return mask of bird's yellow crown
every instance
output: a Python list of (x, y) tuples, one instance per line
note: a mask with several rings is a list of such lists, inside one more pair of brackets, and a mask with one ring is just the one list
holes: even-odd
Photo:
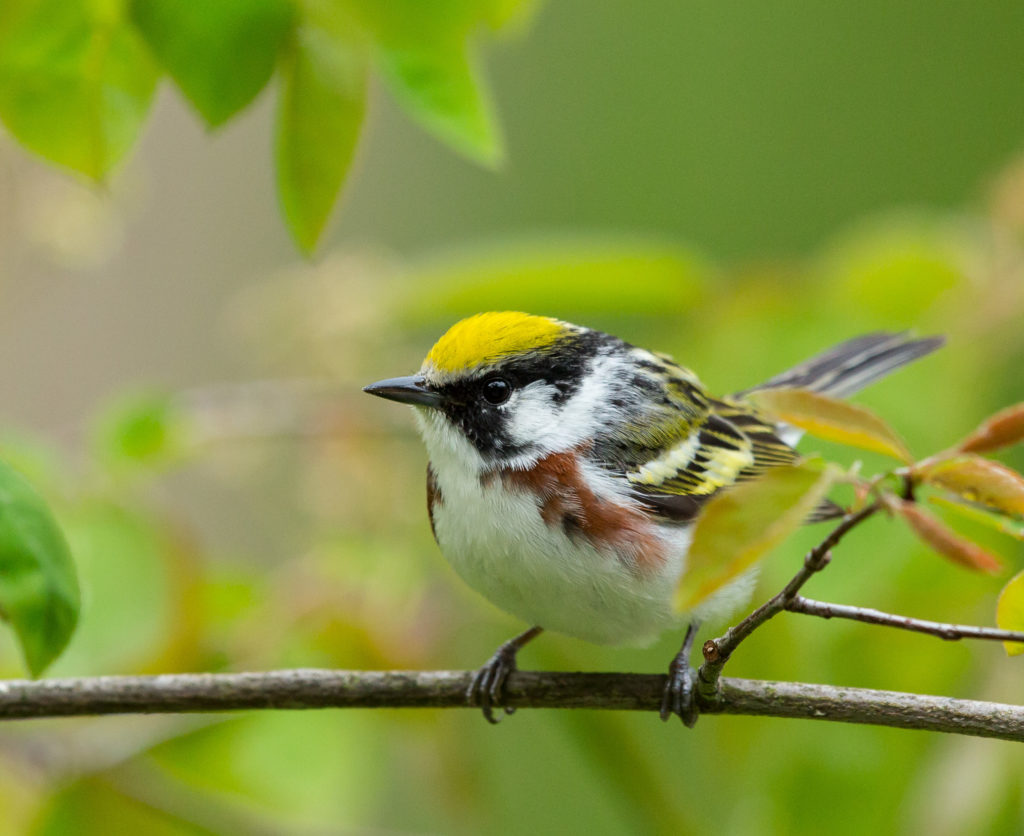
[(497, 362), (508, 357), (546, 348), (571, 332), (573, 327), (557, 319), (518, 312), (505, 311), (481, 313), (457, 322), (435, 344), (424, 361), (424, 370), (447, 375), (455, 375)]

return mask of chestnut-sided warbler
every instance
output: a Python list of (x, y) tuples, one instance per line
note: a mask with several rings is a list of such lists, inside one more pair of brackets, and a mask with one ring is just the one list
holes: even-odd
[[(492, 722), (518, 649), (545, 629), (603, 644), (644, 644), (671, 627), (726, 613), (750, 596), (750, 576), (726, 587), (686, 616), (673, 611), (673, 591), (684, 568), (695, 516), (712, 495), (769, 468), (795, 461), (799, 431), (764, 418), (740, 394), (717, 399), (706, 392), (696, 375), (663, 354), (650, 352), (608, 334), (551, 318), (515, 312), (490, 312), (459, 321), (438, 340), (415, 375), (379, 381), (365, 388), (368, 393), (411, 405), (428, 451), (427, 498), (432, 530), (440, 548), (460, 576), (499, 607), (535, 626), (500, 647), (475, 678), (467, 696)], [(844, 396), (939, 347), (942, 338), (910, 339), (904, 334), (877, 333), (852, 339), (754, 388), (801, 387), (836, 397)], [(672, 664), (662, 715), (681, 712), (689, 685), (688, 640)]]

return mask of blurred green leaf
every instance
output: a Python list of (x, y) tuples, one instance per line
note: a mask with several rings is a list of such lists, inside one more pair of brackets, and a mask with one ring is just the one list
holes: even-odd
[(979, 545), (960, 536), (935, 517), (925, 511), (917, 503), (894, 498), (889, 506), (896, 510), (920, 539), (941, 555), (962, 566), (974, 570), (992, 573), (998, 572), (1002, 566), (1002, 561), (996, 556)]
[(252, 101), (269, 80), (293, 22), (293, 6), (286, 0), (205, 0), (199, 3), (180, 0), (131, 0), (131, 17), (162, 66), (173, 78), (184, 94), (211, 127), (219, 126)]
[(874, 322), (882, 321), (902, 326), (921, 317), (922, 313), (961, 281), (964, 273), (963, 258), (964, 231), (943, 219), (938, 220), (920, 216), (894, 215), (863, 224), (837, 240), (826, 254), (820, 281), (844, 304), (855, 304), (857, 309), (870, 313)]
[(101, 181), (136, 140), (156, 88), (157, 70), (135, 30), (122, 21), (116, 4), (67, 0), (9, 0), (0, 20), (0, 118), (18, 141), (47, 160)]
[(710, 500), (697, 519), (685, 569), (677, 588), (674, 601), (677, 611), (688, 611), (740, 574), (781, 542), (801, 525), (822, 500), (837, 472), (814, 459), (796, 465), (774, 468), (758, 479), (723, 490)]
[(95, 434), (95, 446), (98, 459), (107, 466), (114, 469), (139, 466), (156, 467), (174, 460), (183, 452), (185, 432), (185, 417), (170, 396), (160, 393), (125, 394), (107, 406), (98, 416)]
[(52, 513), (40, 495), (19, 473), (5, 463), (0, 462), (0, 612), (14, 629), (27, 665), (33, 676), (39, 676), (65, 648), (76, 626), (80, 604), (78, 583), (69, 547)]
[(499, 0), (439, 0), (427, 3), (416, 0), (393, 0), (385, 4), (373, 0), (348, 0), (349, 5), (373, 41), (376, 62), (386, 83), (401, 106), (427, 129), (461, 153), (487, 165), (496, 165), (503, 159), (503, 144), (489, 93), (477, 63), (472, 34), (475, 25), (482, 22), (499, 23), (509, 20), (514, 10)]
[[(119, 782), (116, 776), (87, 777), (69, 782), (63, 782), (38, 816), (30, 836), (108, 836), (112, 834), (137, 834), (147, 836), (210, 836), (212, 830), (196, 823), (195, 819), (205, 817), (195, 809), (202, 804), (183, 806), (179, 809), (167, 809), (167, 804), (156, 806), (146, 802), (144, 793), (141, 799), (130, 792), (123, 793), (118, 790), (118, 783), (125, 783), (134, 788), (132, 780)], [(156, 793), (168, 794), (165, 788), (157, 788)], [(147, 788), (153, 793), (151, 778)]]
[(755, 405), (779, 420), (804, 430), (816, 437), (885, 454), (905, 462), (913, 460), (904, 443), (897, 433), (879, 417), (865, 408), (804, 389), (774, 388), (752, 392), (745, 397)]
[(382, 751), (386, 746), (388, 723), (383, 719), (349, 716), (342, 712), (292, 712), (266, 711), (251, 713), (239, 719), (206, 728), (162, 744), (152, 751), (152, 759), (162, 773), (179, 781), (184, 788), (232, 800), (235, 807), (251, 812), (274, 833), (335, 832), (339, 823), (357, 821), (372, 807), (386, 757)]
[(77, 562), (83, 591), (82, 613), (78, 629), (66, 652), (54, 669), (61, 675), (85, 675), (101, 673), (134, 673), (148, 668), (151, 662), (163, 656), (168, 644), (175, 642), (174, 599), (182, 593), (184, 568), (173, 561), (166, 532), (147, 517), (106, 502), (90, 502), (72, 510), (66, 518), (66, 533)]
[(409, 292), (401, 298), (400, 317), (409, 324), (448, 320), (482, 311), (516, 309), (534, 313), (559, 316), (615, 313), (620, 316), (645, 315), (677, 317), (691, 309), (701, 297), (710, 268), (700, 257), (680, 247), (641, 241), (604, 242), (581, 240), (526, 241), (466, 250), (459, 256), (435, 257), (412, 271)]
[(921, 469), (920, 476), (924, 482), (943, 488), (971, 502), (977, 502), (1003, 513), (1018, 516), (1024, 516), (1024, 477), (1005, 465), (974, 455), (966, 455), (938, 461)]
[(985, 421), (956, 447), (961, 451), (967, 453), (978, 453), (989, 452), (1024, 441), (1024, 403), (1019, 403), (997, 413)]
[[(997, 603), (996, 616), (996, 622), (999, 628), (1007, 630), (1024, 631), (1024, 572), (1020, 572), (1009, 581), (1000, 593)], [(1024, 643), (1016, 642), (1004, 642), (1004, 647), (1009, 657), (1024, 654)]]
[(282, 56), (282, 90), (277, 122), (276, 158), (278, 191), (283, 211), (293, 237), (301, 249), (309, 253), (316, 245), (340, 190), (352, 160), (364, 116), (366, 93), (366, 58), (363, 49), (341, 34), (311, 22), (300, 24), (289, 47)]
[(497, 30), (501, 30), (518, 32), (529, 24), (541, 6), (541, 0), (483, 0), (482, 5), (488, 25)]
[(1024, 522), (1019, 522), (1005, 516), (959, 500), (954, 500), (940, 496), (930, 496), (929, 501), (958, 515), (999, 531), (1018, 540), (1024, 540)]
[(385, 81), (400, 104), (427, 129), (458, 151), (486, 165), (495, 166), (504, 159), (503, 142), (489, 91), (483, 79), (472, 44), (465, 40), (442, 41), (403, 45), (378, 45), (377, 62)]

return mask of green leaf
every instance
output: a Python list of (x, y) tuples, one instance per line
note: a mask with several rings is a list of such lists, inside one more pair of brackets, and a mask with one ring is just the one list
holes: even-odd
[(484, 11), (486, 23), (496, 30), (505, 29), (517, 33), (528, 25), (536, 14), (541, 4), (539, 0), (482, 0), (481, 4)]
[(117, 671), (125, 673), (159, 672), (182, 660), (171, 661), (176, 643), (187, 654), (187, 638), (198, 625), (197, 614), (184, 608), (197, 606), (191, 599), (196, 570), (188, 541), (165, 515), (141, 513), (102, 499), (77, 503), (62, 519), (83, 586), (88, 591), (80, 624), (69, 647), (54, 667), (55, 676), (76, 676), (98, 671)]
[(981, 507), (958, 500), (953, 500), (940, 496), (930, 496), (929, 501), (965, 518), (997, 530), (1004, 534), (1019, 540), (1024, 540), (1024, 523), (1016, 521), (1006, 516), (989, 511)]
[(286, 0), (131, 0), (132, 18), (156, 57), (211, 128), (219, 126), (252, 101), (269, 80), (293, 23), (293, 6)]
[[(1019, 631), (1024, 631), (1024, 572), (1020, 572), (1011, 579), (1002, 590), (998, 598), (996, 612), (996, 624), (1001, 629)], [(1024, 643), (1016, 642), (1004, 642), (1004, 647), (1009, 657), (1024, 654)]]
[(139, 466), (154, 467), (177, 458), (184, 448), (185, 436), (184, 415), (170, 397), (163, 393), (148, 393), (124, 395), (110, 404), (99, 416), (95, 434), (97, 455), (108, 467)]
[(700, 301), (712, 269), (698, 254), (675, 245), (626, 238), (610, 241), (605, 239), (519, 240), (506, 245), (461, 249), (457, 255), (431, 258), (413, 270), (407, 292), (402, 295), (400, 315), (407, 324), (418, 324), (466, 316), (482, 310), (525, 310), (570, 318), (594, 316), (613, 312), (618, 316), (676, 316), (678, 311), (694, 309)]
[(153, 97), (158, 73), (144, 44), (114, 10), (80, 0), (18, 0), (4, 9), (0, 30), (0, 117), (12, 135), (28, 148), (48, 160), (101, 181), (134, 144)]
[(913, 460), (904, 443), (897, 433), (874, 413), (862, 407), (834, 399), (806, 389), (784, 388), (771, 388), (747, 394), (747, 400), (771, 416), (820, 438), (881, 453), (908, 463)]
[(442, 40), (406, 45), (378, 45), (377, 62), (386, 83), (403, 108), (427, 129), (459, 152), (488, 166), (498, 166), (504, 157), (503, 142), (490, 94), (478, 67), (475, 52), (468, 40), (455, 41)]
[(1024, 516), (1024, 477), (1005, 465), (974, 455), (967, 455), (939, 461), (921, 469), (920, 476), (925, 483), (940, 487), (960, 496), (969, 501), (980, 503), (1005, 514), (1020, 517)]
[(401, 106), (427, 129), (459, 152), (488, 165), (499, 164), (503, 156), (503, 145), (489, 94), (478, 67), (472, 37), (474, 27), (481, 23), (501, 24), (515, 15), (496, 0), (393, 0), (383, 3), (378, 0), (347, 0), (347, 5), (373, 42), (376, 63), (387, 85)]
[(363, 50), (324, 27), (303, 23), (298, 28), (289, 49), (283, 55), (281, 68), (283, 85), (277, 121), (276, 158), (278, 192), (284, 214), (293, 238), (303, 251), (312, 252), (322, 232), (351, 163), (365, 112), (366, 86), (366, 58)]
[(0, 609), (15, 631), (27, 665), (33, 676), (38, 676), (65, 648), (77, 623), (80, 603), (77, 579), (67, 542), (49, 508), (33, 487), (17, 471), (0, 461)]
[(724, 490), (712, 498), (697, 519), (685, 570), (675, 594), (675, 606), (678, 611), (688, 611), (752, 565), (801, 525), (818, 505), (836, 477), (836, 471), (814, 460), (772, 469), (757, 479)]

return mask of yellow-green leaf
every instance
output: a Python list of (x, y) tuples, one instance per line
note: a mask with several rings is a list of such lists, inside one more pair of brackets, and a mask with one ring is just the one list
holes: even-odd
[(1024, 401), (998, 412), (984, 422), (958, 445), (959, 450), (966, 453), (976, 453), (989, 452), (1024, 441)]
[(1005, 465), (974, 455), (968, 455), (950, 459), (942, 460), (923, 469), (920, 474), (924, 482), (943, 488), (968, 500), (988, 506), (1002, 513), (1017, 516), (1024, 516), (1024, 477)]
[[(1007, 630), (1024, 631), (1024, 572), (1020, 572), (1013, 577), (1002, 590), (998, 598), (996, 612), (996, 622), (999, 628)], [(1004, 642), (1004, 647), (1008, 655), (1013, 656), (1024, 654), (1024, 643), (1018, 642)]]
[(675, 606), (680, 612), (691, 609), (752, 565), (802, 524), (823, 498), (836, 473), (817, 461), (805, 461), (796, 465), (776, 468), (755, 480), (724, 490), (711, 499), (697, 520), (685, 570), (675, 594)]
[(102, 5), (64, 0), (3, 0), (4, 27), (0, 28), (0, 118), (13, 136), (26, 147), (50, 161), (83, 174), (94, 180), (102, 180), (135, 142), (151, 103), (159, 73), (145, 46), (132, 27), (120, 19), (117, 8), (104, 12)]
[(805, 389), (785, 388), (775, 388), (752, 392), (746, 399), (771, 416), (820, 438), (884, 454), (909, 463), (912, 458), (904, 443), (895, 431), (879, 417), (866, 408), (841, 401)]
[(366, 57), (362, 48), (331, 29), (309, 23), (299, 25), (292, 43), (283, 56), (281, 65), (282, 85), (280, 104), (277, 120), (276, 161), (278, 194), (287, 223), (295, 241), (306, 252), (312, 251), (319, 239), (352, 161), (365, 111), (366, 87)]
[(678, 246), (626, 237), (607, 237), (523, 238), (508, 244), (462, 248), (455, 254), (442, 254), (423, 261), (413, 268), (408, 288), (396, 302), (403, 321), (411, 326), (462, 317), (483, 310), (543, 310), (549, 315), (568, 318), (593, 318), (613, 312), (620, 316), (677, 316), (676, 312), (698, 307), (713, 268), (695, 252)]
[(956, 563), (970, 569), (992, 573), (998, 572), (1003, 564), (1000, 558), (978, 545), (960, 536), (935, 517), (925, 511), (915, 503), (902, 500), (895, 500), (890, 504), (907, 522), (918, 537), (938, 553)]
[(993, 512), (973, 504), (969, 504), (961, 500), (954, 500), (938, 495), (929, 497), (929, 501), (965, 518), (997, 530), (1018, 540), (1024, 540), (1024, 523), (1016, 521), (1004, 515)]

